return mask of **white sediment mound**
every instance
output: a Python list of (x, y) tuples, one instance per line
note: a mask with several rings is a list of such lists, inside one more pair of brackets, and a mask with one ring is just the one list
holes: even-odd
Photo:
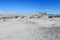
[(14, 18), (8, 19), (4, 19), (4, 18), (0, 20), (0, 40), (60, 40), (60, 30), (59, 32), (60, 28), (59, 26), (60, 26), (59, 18), (57, 19), (50, 18), (52, 19), (46, 18), (38, 18), (40, 19), (32, 18), (33, 19), (29, 18), (23, 18), (25, 17), (19, 18), (20, 17), (16, 18), (12, 17)]

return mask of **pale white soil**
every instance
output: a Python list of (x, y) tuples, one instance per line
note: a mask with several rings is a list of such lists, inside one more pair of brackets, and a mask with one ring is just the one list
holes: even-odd
[(19, 19), (10, 19), (6, 20), (8, 19), (4, 20), (6, 21), (0, 20), (0, 40), (60, 40), (60, 20), (58, 19), (42, 19), (44, 18), (38, 19), (21, 19), (17, 18)]

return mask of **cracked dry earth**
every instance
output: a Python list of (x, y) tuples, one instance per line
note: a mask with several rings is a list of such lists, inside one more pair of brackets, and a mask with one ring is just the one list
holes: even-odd
[(37, 25), (39, 24), (37, 24), (33, 22), (34, 23), (29, 22), (31, 23), (22, 22), (16, 21), (18, 22), (12, 21), (11, 22), (9, 21), (5, 22), (1, 22), (0, 25), (0, 40), (60, 40), (60, 27), (43, 27), (45, 26), (41, 27)]

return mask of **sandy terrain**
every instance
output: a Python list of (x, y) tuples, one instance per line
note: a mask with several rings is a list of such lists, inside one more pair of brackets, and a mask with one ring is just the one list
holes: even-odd
[(9, 20), (5, 19), (7, 20), (5, 21), (0, 20), (0, 40), (60, 40), (60, 23), (58, 19), (57, 20), (55, 19), (42, 19), (44, 18), (38, 19), (21, 19), (17, 18), (19, 19), (7, 19)]

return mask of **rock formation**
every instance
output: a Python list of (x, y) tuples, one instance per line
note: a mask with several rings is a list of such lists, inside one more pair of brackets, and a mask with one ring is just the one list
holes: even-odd
[(21, 18), (22, 19), (27, 18), (31, 19), (32, 18), (36, 19), (43, 18), (60, 18), (60, 14), (49, 14), (42, 12), (37, 12), (37, 13), (29, 16), (27, 15), (0, 15), (0, 19), (12, 19)]

